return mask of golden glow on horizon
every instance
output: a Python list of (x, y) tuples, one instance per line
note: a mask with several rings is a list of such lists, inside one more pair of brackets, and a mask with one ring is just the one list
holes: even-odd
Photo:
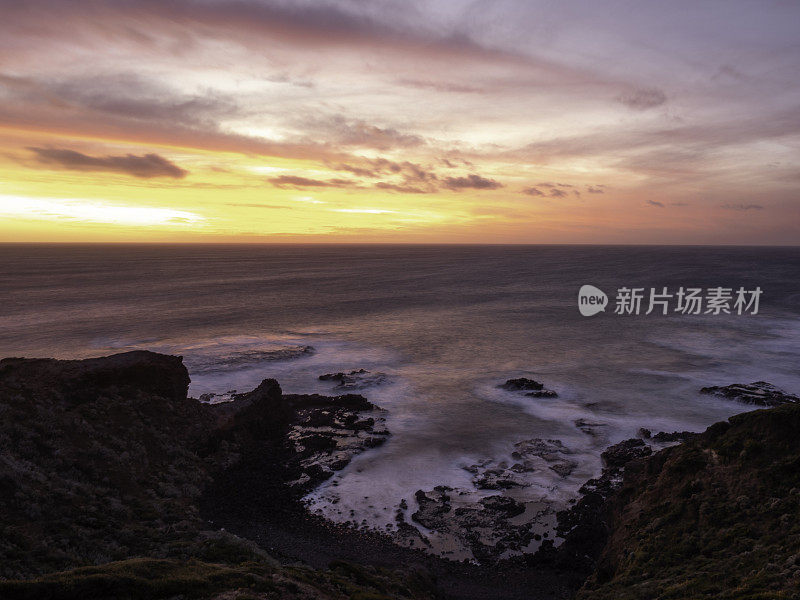
[(28, 220), (39, 220), (52, 221), (67, 220), (88, 223), (100, 223), (114, 225), (151, 227), (165, 225), (176, 228), (185, 226), (202, 228), (205, 218), (195, 213), (167, 208), (118, 205), (110, 204), (98, 200), (55, 198), (36, 198), (4, 195), (0, 195), (0, 216)]

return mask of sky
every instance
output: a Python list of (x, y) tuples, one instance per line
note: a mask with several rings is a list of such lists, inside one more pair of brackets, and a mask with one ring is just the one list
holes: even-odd
[(760, 0), (589, 0), (374, 0), (287, 1), (255, 0), (0, 0), (0, 241), (443, 243), (799, 244), (800, 235), (800, 2)]

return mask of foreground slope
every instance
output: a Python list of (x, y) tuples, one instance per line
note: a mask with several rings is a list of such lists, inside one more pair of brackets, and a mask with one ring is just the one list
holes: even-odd
[(800, 404), (788, 404), (774, 408), (744, 413), (714, 425), (705, 432), (679, 445), (627, 464), (623, 486), (603, 509), (609, 536), (594, 573), (578, 595), (581, 600), (621, 599), (724, 598), (738, 599), (799, 598), (800, 591)]

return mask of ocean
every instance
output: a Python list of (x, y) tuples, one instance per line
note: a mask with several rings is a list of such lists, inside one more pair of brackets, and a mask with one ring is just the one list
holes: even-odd
[[(568, 452), (572, 468), (566, 475), (547, 468), (523, 474), (524, 484), (501, 492), (528, 501), (540, 499), (563, 507), (601, 467), (600, 453), (611, 444), (636, 435), (640, 427), (654, 431), (697, 431), (744, 409), (739, 403), (697, 393), (702, 386), (764, 380), (796, 394), (800, 388), (800, 248), (571, 246), (54, 245), (7, 245), (0, 245), (0, 356), (82, 358), (141, 348), (183, 356), (191, 377), (190, 395), (217, 401), (253, 388), (264, 378), (275, 377), (286, 392), (337, 394), (336, 382), (319, 380), (319, 374), (362, 369), (381, 376), (366, 379), (360, 392), (384, 409), (391, 436), (386, 445), (360, 455), (308, 497), (309, 508), (332, 519), (384, 530), (393, 521), (402, 500), (413, 505), (414, 491), (445, 485), (477, 498), (499, 492), (476, 488), (472, 465), (492, 466), (512, 462), (516, 443), (526, 440), (558, 440)], [(621, 287), (675, 291), (681, 287), (762, 289), (758, 314), (614, 314), (614, 296)], [(587, 283), (607, 292), (611, 302), (604, 312), (586, 318), (578, 312), (577, 293)], [(558, 393), (558, 398), (533, 398), (497, 387), (514, 376), (534, 378)]]

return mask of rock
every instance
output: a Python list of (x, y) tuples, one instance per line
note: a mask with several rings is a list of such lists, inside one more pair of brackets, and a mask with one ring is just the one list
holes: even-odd
[(645, 428), (639, 428), (637, 432), (637, 436), (642, 439), (650, 439), (652, 434), (650, 430)]
[(511, 391), (536, 390), (543, 390), (543, 384), (534, 380), (526, 378), (515, 378), (507, 380), (504, 384), (498, 386), (503, 389)]
[(682, 432), (671, 432), (673, 433), (660, 432), (652, 436), (652, 441), (660, 443), (683, 442), (695, 437), (698, 434), (688, 431)]
[(482, 563), (494, 563), (506, 552), (519, 552), (533, 540), (531, 529), (534, 520), (548, 513), (546, 509), (529, 521), (522, 523), (516, 523), (512, 520), (526, 512), (526, 505), (512, 498), (500, 495), (491, 496), (477, 500), (461, 499), (470, 495), (466, 492), (446, 487), (438, 486), (431, 491), (418, 490), (415, 495), (419, 508), (412, 516), (413, 521), (448, 538), (454, 538), (470, 550), (475, 559)]
[(543, 389), (535, 391), (524, 394), (528, 397), (539, 398), (554, 398), (559, 396), (555, 391), (547, 389)]
[(734, 400), (748, 404), (766, 407), (772, 407), (784, 404), (800, 402), (798, 396), (786, 393), (773, 385), (762, 381), (758, 381), (750, 384), (734, 384), (726, 386), (711, 386), (701, 388), (700, 393)]
[(438, 486), (432, 491), (427, 493), (422, 490), (418, 490), (415, 494), (415, 498), (419, 506), (418, 510), (411, 515), (412, 520), (416, 521), (428, 529), (437, 530), (443, 529), (446, 525), (446, 521), (443, 516), (451, 510), (450, 497), (447, 493), (450, 489)]
[(109, 393), (139, 394), (143, 396), (153, 396), (173, 400), (186, 399), (190, 379), (181, 357), (165, 355), (147, 351), (132, 351), (104, 357), (84, 360), (66, 361), (51, 359), (32, 359), (8, 358), (0, 360), (0, 377), (13, 386), (14, 380), (43, 387), (58, 385), (58, 397), (67, 403), (78, 404), (95, 400), (98, 396)]
[(644, 440), (637, 438), (632, 438), (609, 447), (600, 455), (606, 467), (615, 468), (623, 467), (629, 462), (634, 459), (649, 456), (652, 452), (651, 448), (645, 444)]
[(385, 373), (369, 373), (371, 372), (362, 368), (347, 373), (343, 372), (331, 373), (320, 375), (318, 379), (322, 381), (333, 381), (337, 383), (336, 387), (342, 389), (355, 390), (382, 384), (387, 381), (387, 377)]
[(473, 474), (473, 483), (478, 489), (493, 490), (509, 489), (530, 486), (529, 474), (549, 468), (563, 477), (568, 475), (578, 466), (574, 462), (565, 460), (565, 456), (572, 453), (560, 440), (535, 438), (518, 442), (514, 446), (511, 456), (516, 462), (510, 465), (505, 461), (497, 461), (487, 460), (465, 467), (467, 471)]
[(525, 512), (525, 504), (506, 496), (498, 495), (482, 499), (480, 502), (486, 509), (495, 511), (510, 517), (516, 516)]
[(565, 461), (550, 466), (549, 468), (558, 474), (562, 477), (567, 477), (578, 467), (578, 463), (571, 461)]

